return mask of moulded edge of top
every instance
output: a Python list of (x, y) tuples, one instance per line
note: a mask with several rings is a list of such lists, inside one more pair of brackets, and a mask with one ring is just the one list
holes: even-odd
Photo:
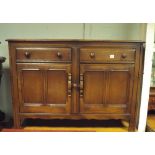
[(145, 41), (139, 40), (92, 40), (76, 39), (6, 39), (6, 41), (11, 42), (66, 42), (64, 41), (68, 42), (72, 41), (70, 42), (101, 42), (110, 43), (114, 42), (119, 43), (145, 43)]

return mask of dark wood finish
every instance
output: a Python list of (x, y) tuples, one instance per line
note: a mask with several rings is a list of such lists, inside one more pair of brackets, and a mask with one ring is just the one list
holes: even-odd
[(149, 102), (148, 110), (155, 110), (155, 87), (151, 87), (150, 89)]
[(61, 42), (59, 41), (64, 42), (95, 42), (110, 43), (144, 43), (144, 41), (138, 40), (98, 40), (94, 39), (96, 40), (90, 39), (84, 39), (86, 40), (80, 39), (60, 39), (62, 40), (58, 39), (6, 39), (6, 41), (11, 42), (47, 42), (45, 43), (50, 42)]
[(48, 63), (46, 64), (32, 64), (28, 63), (28, 64), (23, 63), (21, 64), (17, 64), (18, 84), (19, 91), (20, 109), (21, 112), (40, 112), (47, 113), (45, 112), (50, 111), (53, 113), (68, 113), (70, 110), (69, 105), (70, 107), (70, 94), (69, 90), (71, 90), (71, 83), (69, 77), (71, 73), (70, 68), (71, 70), (71, 65), (69, 64), (56, 64), (54, 63), (53, 65)]
[(98, 65), (84, 64), (86, 65), (81, 65), (80, 71), (83, 76), (83, 81), (84, 85), (82, 89), (83, 89), (83, 93), (81, 96), (81, 112), (84, 113), (122, 113), (129, 112), (131, 103), (132, 90), (133, 86), (133, 79), (134, 65), (132, 64), (123, 64), (125, 65), (117, 64), (104, 64)]
[(118, 48), (84, 48), (80, 50), (80, 61), (83, 62), (96, 62), (94, 63), (98, 62), (102, 63), (107, 62), (112, 62), (117, 61), (124, 62), (129, 61), (134, 62), (135, 56), (135, 49), (131, 49), (123, 48), (122, 49)]
[(124, 119), (129, 120), (129, 131), (134, 131), (136, 127), (136, 123), (139, 104), (141, 79), (142, 71), (142, 65), (144, 53), (143, 50), (143, 42), (125, 41), (104, 41), (63, 40), (8, 40), (9, 42), (10, 59), (12, 83), (12, 88), (14, 111), (14, 126), (18, 129), (21, 125), (21, 121), (26, 118), (61, 119)]
[(69, 48), (17, 48), (16, 53), (16, 61), (19, 62), (43, 62), (48, 61), (46, 62), (55, 61), (71, 61), (71, 49)]

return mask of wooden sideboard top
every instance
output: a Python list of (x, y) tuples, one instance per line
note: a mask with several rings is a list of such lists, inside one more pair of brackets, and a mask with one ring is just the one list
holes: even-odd
[(117, 43), (145, 43), (144, 41), (140, 40), (93, 40), (77, 39), (8, 39), (5, 41), (12, 42), (66, 42), (64, 41), (69, 42), (99, 42), (112, 43), (116, 42)]

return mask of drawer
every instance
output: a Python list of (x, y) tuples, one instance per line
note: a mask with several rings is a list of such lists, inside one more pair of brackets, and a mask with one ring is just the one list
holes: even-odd
[(136, 60), (135, 59), (135, 49), (119, 48), (83, 48), (81, 49), (80, 50), (80, 61), (83, 62), (102, 62), (111, 61), (109, 62), (115, 61), (113, 62), (118, 61), (125, 62), (130, 61), (128, 62)]
[(46, 62), (55, 61), (71, 61), (71, 48), (17, 48), (16, 51), (16, 61), (19, 62), (44, 62), (48, 61)]

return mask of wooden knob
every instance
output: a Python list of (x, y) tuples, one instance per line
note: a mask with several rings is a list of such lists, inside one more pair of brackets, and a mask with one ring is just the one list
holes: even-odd
[(73, 83), (72, 86), (74, 88), (79, 88), (79, 85), (75, 83)]
[(77, 87), (77, 84), (75, 83), (74, 82), (72, 86), (75, 88)]
[(126, 54), (122, 54), (121, 56), (124, 60), (127, 56)]
[(95, 58), (95, 53), (93, 52), (91, 52), (90, 55), (91, 58)]
[(62, 56), (61, 52), (57, 52), (57, 57), (61, 58)]
[(26, 58), (30, 58), (31, 55), (30, 52), (25, 52), (25, 56)]

